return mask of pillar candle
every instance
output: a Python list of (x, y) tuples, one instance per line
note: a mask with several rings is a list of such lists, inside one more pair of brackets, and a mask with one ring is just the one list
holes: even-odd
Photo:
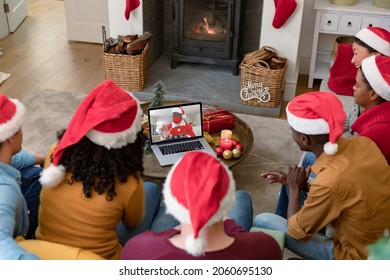
[(232, 133), (233, 134), (231, 130), (230, 130), (225, 129), (221, 131), (221, 139), (226, 139), (224, 138), (229, 139), (233, 138), (232, 137)]

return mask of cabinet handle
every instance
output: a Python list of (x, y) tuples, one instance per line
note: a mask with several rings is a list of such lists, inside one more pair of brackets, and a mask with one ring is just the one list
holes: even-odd
[(371, 27), (374, 25), (370, 23), (368, 26)]
[(330, 26), (331, 26), (332, 23), (331, 20), (328, 20), (327, 25)]
[(347, 27), (349, 27), (353, 26), (352, 25), (351, 21), (350, 23), (349, 21), (347, 25), (349, 26)]

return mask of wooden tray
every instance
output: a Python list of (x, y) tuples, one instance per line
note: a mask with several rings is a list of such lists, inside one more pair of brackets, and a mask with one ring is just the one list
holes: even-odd
[[(239, 117), (235, 116), (235, 128), (231, 130), (238, 137), (240, 142), (244, 147), (244, 151), (240, 158), (227, 160), (219, 158), (225, 165), (231, 168), (240, 163), (250, 152), (253, 146), (253, 140), (254, 140), (252, 131), (248, 125), (242, 120)], [(144, 176), (152, 178), (161, 179), (165, 178), (169, 171), (172, 166), (161, 167), (158, 162), (157, 159), (153, 153), (148, 154), (144, 153)], [(186, 103), (182, 101), (166, 101), (164, 105), (170, 105)], [(147, 109), (150, 103), (145, 103), (141, 105), (141, 106), (145, 114), (147, 114)], [(221, 132), (216, 132), (210, 135), (219, 135)]]

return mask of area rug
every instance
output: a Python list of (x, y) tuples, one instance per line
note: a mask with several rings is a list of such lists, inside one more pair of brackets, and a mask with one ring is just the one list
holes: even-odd
[[(280, 186), (276, 184), (271, 185), (264, 179), (260, 178), (260, 173), (269, 170), (281, 170), (286, 171), (289, 166), (295, 164), (299, 161), (301, 154), (298, 147), (292, 139), (290, 128), (285, 120), (242, 114), (236, 113), (237, 116), (247, 123), (252, 130), (254, 137), (254, 145), (249, 155), (238, 165), (233, 168), (233, 173), (237, 184), (237, 188), (248, 191), (252, 195), (254, 210), (254, 214), (273, 211), (275, 207)], [(46, 89), (38, 91), (33, 95), (21, 101), (26, 105), (26, 112), (27, 116), (23, 126), (24, 139), (23, 144), (25, 148), (44, 154), (46, 153), (51, 144), (56, 141), (56, 133), (59, 129), (66, 128), (71, 118), (74, 111), (85, 96), (85, 94), (59, 91)]]

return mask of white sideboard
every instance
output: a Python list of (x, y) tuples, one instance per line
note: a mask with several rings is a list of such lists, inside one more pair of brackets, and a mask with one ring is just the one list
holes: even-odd
[(354, 6), (343, 6), (331, 4), (329, 0), (315, 0), (314, 9), (316, 13), (315, 27), (313, 37), (312, 50), (310, 62), (310, 67), (308, 83), (308, 88), (313, 88), (313, 79), (323, 79), (329, 77), (330, 63), (330, 50), (323, 50), (319, 44), (321, 36), (334, 35), (334, 37), (330, 36), (334, 41), (338, 36), (345, 35), (353, 36), (362, 28), (370, 26), (380, 26), (390, 31), (390, 9), (379, 8), (373, 5), (371, 0), (359, 0)]

